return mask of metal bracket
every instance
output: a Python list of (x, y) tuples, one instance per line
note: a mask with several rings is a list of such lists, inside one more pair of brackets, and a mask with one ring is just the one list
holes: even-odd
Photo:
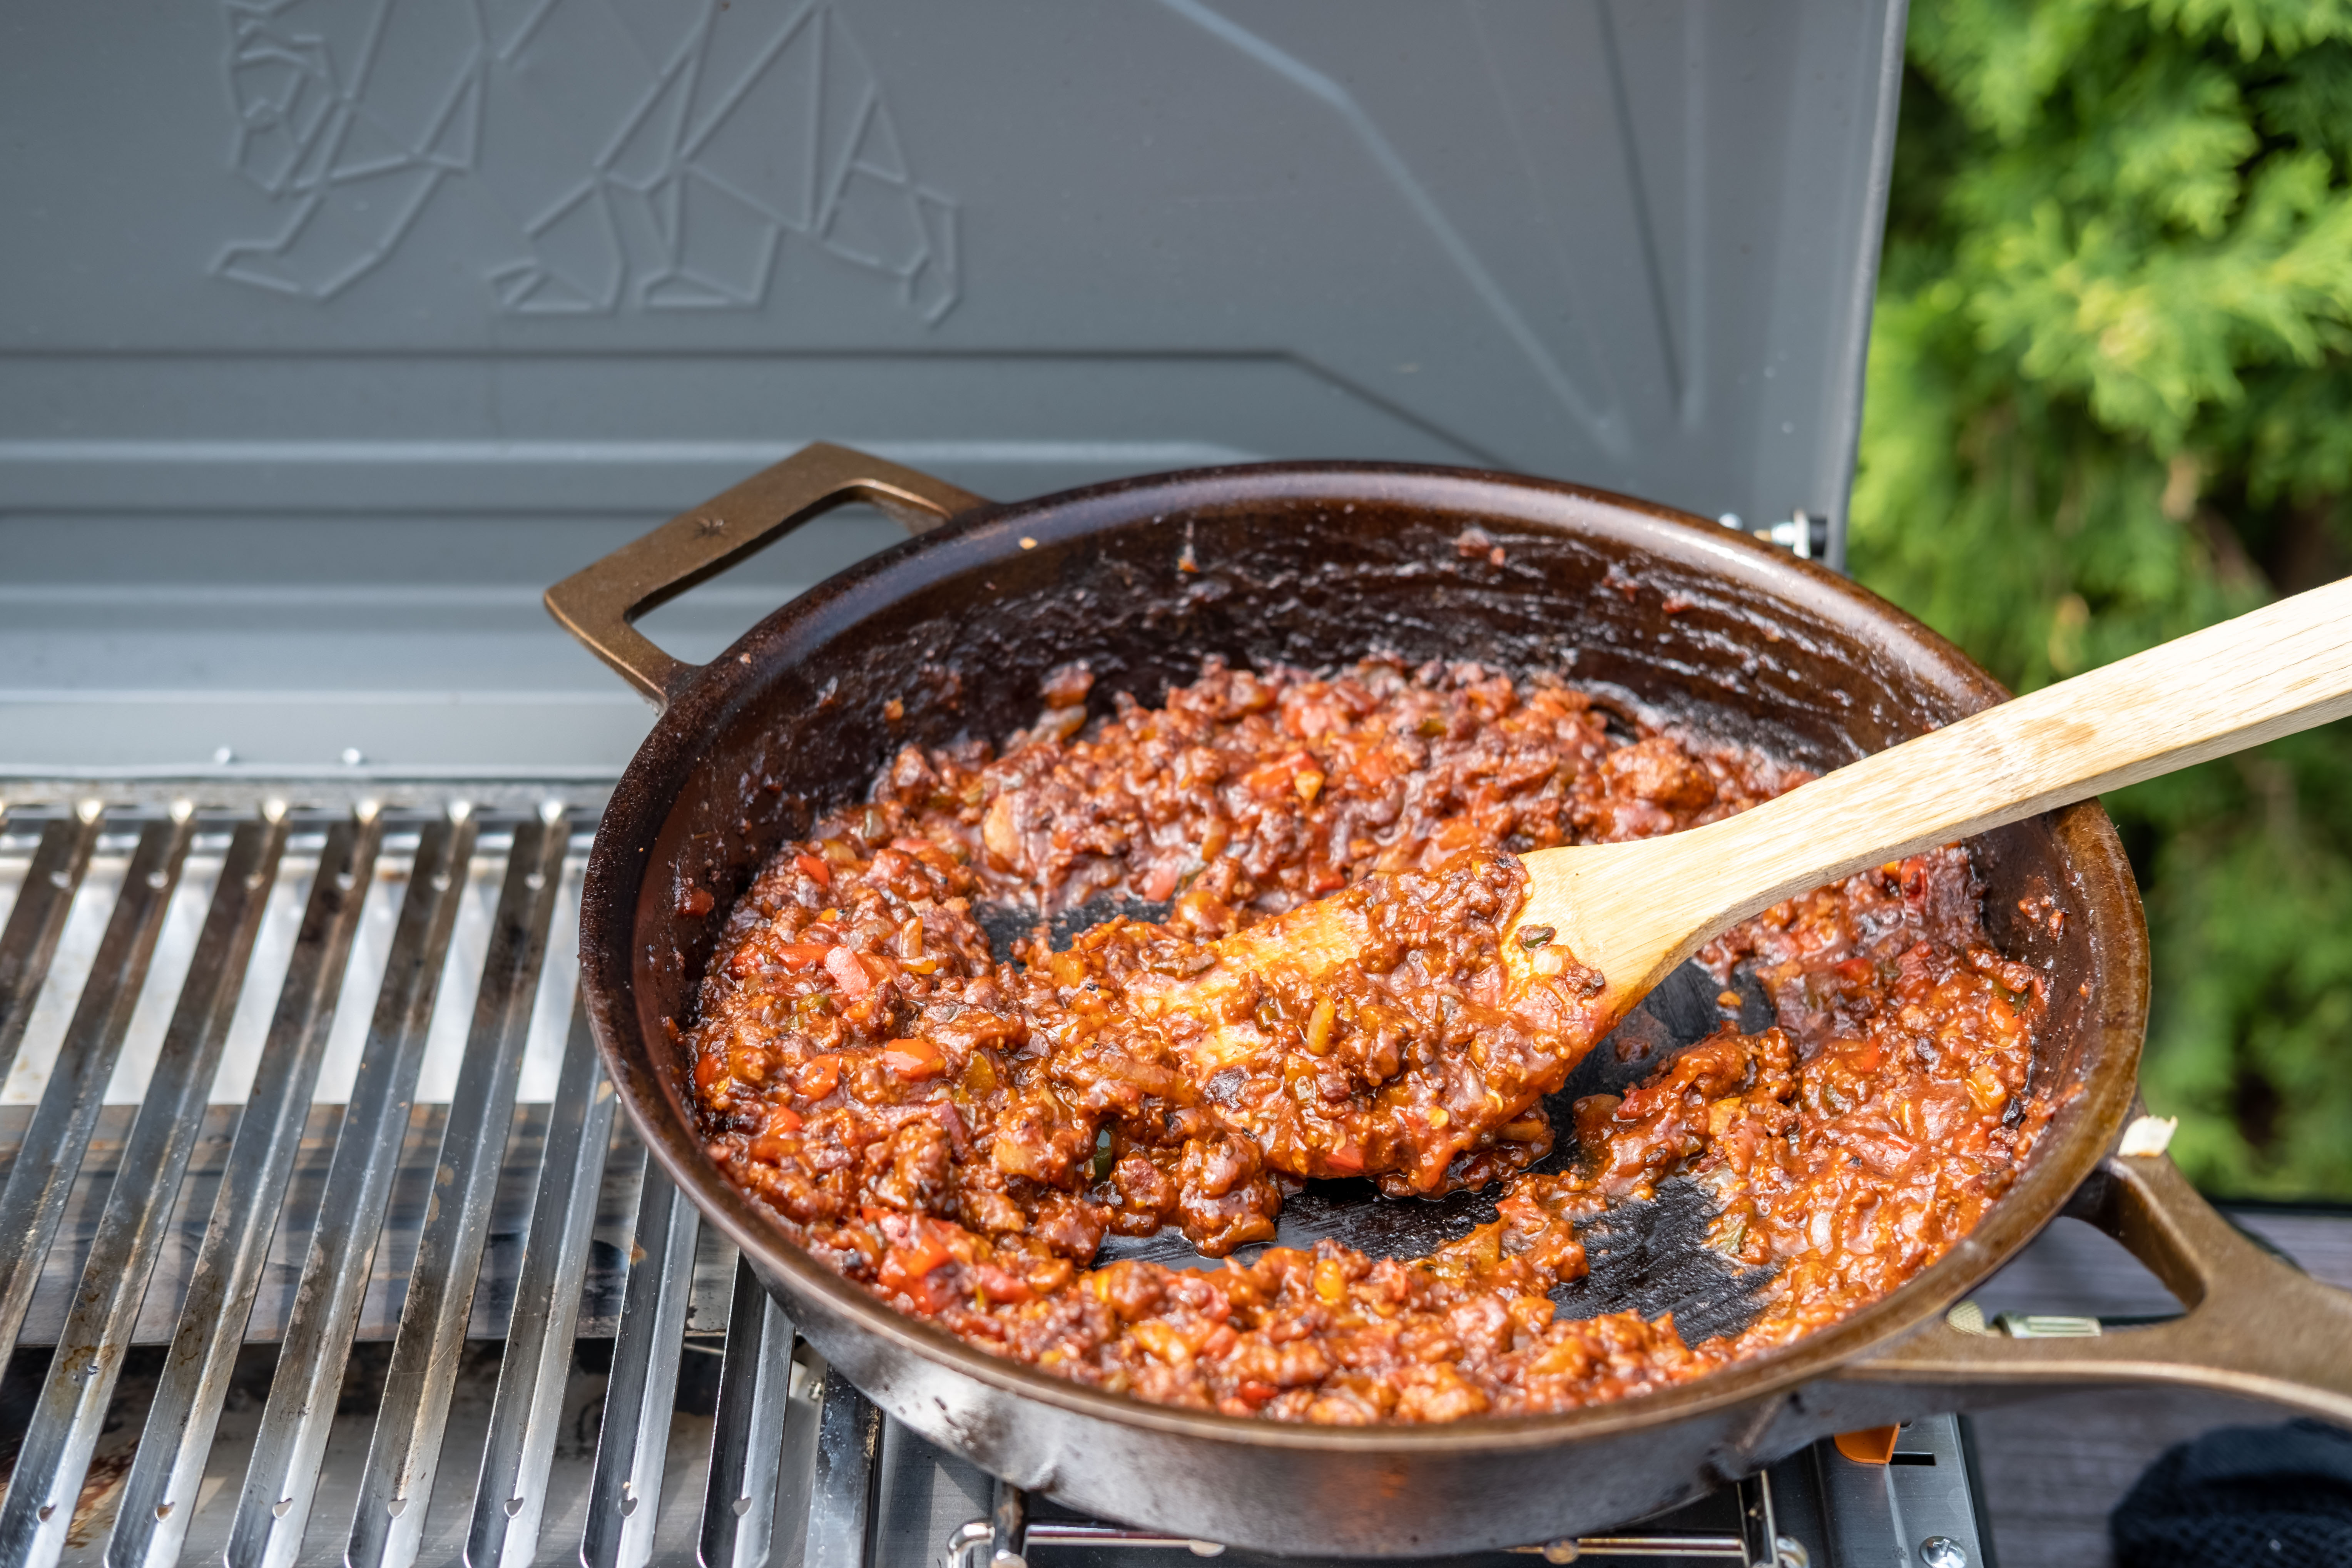
[[(1507, 1549), (1516, 1554), (1539, 1555), (1549, 1564), (1566, 1564), (1590, 1558), (1715, 1558), (1759, 1568), (1810, 1568), (1810, 1554), (1801, 1542), (1779, 1534), (1769, 1478), (1760, 1471), (1738, 1483), (1743, 1521), (1740, 1533), (1641, 1534), (1578, 1537)], [(1029, 1568), (1028, 1553), (1033, 1547), (1050, 1545), (1172, 1549), (1181, 1547), (1202, 1558), (1223, 1555), (1224, 1546), (1192, 1538), (1090, 1522), (1028, 1520), (1025, 1493), (999, 1480), (990, 1519), (970, 1521), (951, 1533), (942, 1552), (941, 1568)]]
[(1028, 1568), (1027, 1552), (1034, 1546), (1054, 1545), (1169, 1549), (1181, 1547), (1199, 1557), (1216, 1557), (1227, 1551), (1223, 1544), (1196, 1539), (1087, 1521), (1028, 1521), (1025, 1491), (1001, 1480), (995, 1481), (991, 1518), (968, 1521), (952, 1532), (942, 1552), (942, 1568)]
[(1737, 513), (1724, 513), (1717, 520), (1725, 526), (1789, 550), (1803, 560), (1827, 560), (1831, 541), (1830, 518), (1798, 508), (1790, 518), (1751, 530)]

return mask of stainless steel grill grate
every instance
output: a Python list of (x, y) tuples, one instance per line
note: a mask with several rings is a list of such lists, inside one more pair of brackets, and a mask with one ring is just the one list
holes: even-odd
[[(1048, 1547), (1062, 1568), (1097, 1568), (1155, 1548), (1223, 1549), (1060, 1516), (889, 1423), (805, 1344), (737, 1257), (647, 1161), (614, 1105), (575, 1001), (578, 884), (598, 804), (594, 795), (513, 785), (294, 808), (257, 788), (247, 810), (200, 812), (161, 796), (115, 806), (34, 799), (0, 823), (0, 1568), (56, 1563), (292, 1565), (522, 1564), (1008, 1568)], [(1779, 1525), (1766, 1479), (1634, 1533), (1543, 1547), (1543, 1556), (1803, 1562), (1780, 1532), (1822, 1540), (1808, 1481), (1784, 1465)], [(1958, 1441), (1944, 1432), (1946, 1480), (1959, 1483)]]

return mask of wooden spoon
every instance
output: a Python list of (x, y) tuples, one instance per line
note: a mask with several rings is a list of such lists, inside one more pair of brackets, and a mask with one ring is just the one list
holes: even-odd
[[(2347, 578), (2004, 703), (1837, 770), (1758, 807), (1692, 830), (1633, 842), (1540, 850), (1522, 857), (1530, 879), (1527, 900), (1505, 932), (1504, 953), (1514, 991), (1534, 977), (1539, 955), (1555, 943), (1605, 977), (1601, 1010), (1612, 1024), (1709, 939), (1785, 899), (1872, 867), (2352, 713), (2352, 578)], [(1524, 942), (1548, 926), (1556, 935), (1530, 950)]]
[[(2352, 582), (2349, 578), (1987, 710), (1838, 770), (1748, 811), (1681, 833), (1619, 844), (1536, 851), (1523, 857), (1527, 894), (1499, 931), (1500, 964), (1487, 963), (1433, 900), (1492, 909), (1504, 883), (1475, 861), (1422, 878), (1375, 878), (1214, 942), (1206, 967), (1118, 966), (1103, 1003), (1161, 1038), (1227, 1121), (1259, 1142), (1269, 1166), (1294, 1175), (1370, 1174), (1434, 1191), (1458, 1154), (1486, 1146), (1653, 988), (1708, 940), (1780, 900), (1868, 868), (2352, 712)], [(1358, 1002), (1368, 956), (1394, 974), (1401, 934), (1448, 975), (1434, 1012), (1451, 1038), (1465, 1009), (1504, 1066), (1469, 1102), (1447, 1102), (1443, 1081), (1397, 1069), (1433, 1043), (1402, 1037), (1433, 1026), (1428, 988), (1381, 986), (1377, 1027), (1365, 1029)], [(1292, 1079), (1339, 1071), (1355, 1093), (1307, 1126), (1293, 1114)]]

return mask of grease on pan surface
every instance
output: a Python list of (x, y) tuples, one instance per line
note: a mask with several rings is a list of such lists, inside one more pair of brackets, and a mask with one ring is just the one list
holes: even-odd
[[(1141, 1399), (1291, 1420), (1355, 1424), (1554, 1411), (1670, 1384), (1795, 1338), (1885, 1294), (1950, 1247), (2012, 1180), (2048, 1112), (2026, 1084), (2043, 981), (1990, 948), (1965, 852), (1916, 855), (1783, 904), (1715, 942), (1595, 1050), (1579, 1005), (1586, 975), (1563, 953), (1553, 984), (1504, 995), (1496, 949), (1525, 880), (1510, 852), (1672, 832), (1747, 807), (1804, 779), (1753, 753), (1652, 730), (1559, 679), (1370, 659), (1335, 676), (1209, 667), (1154, 709), (1121, 694), (1090, 724), (1082, 667), (1050, 676), (1038, 724), (1003, 745), (902, 751), (857, 805), (782, 849), (734, 909), (686, 1041), (709, 1153), (814, 1256), (899, 1307), (996, 1352)], [(1317, 898), (1345, 892), (1367, 938), (1301, 987), (1234, 975), (1213, 945)]]

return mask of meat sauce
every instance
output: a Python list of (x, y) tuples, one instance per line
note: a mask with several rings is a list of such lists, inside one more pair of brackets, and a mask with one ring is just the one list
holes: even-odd
[[(1218, 665), (1148, 709), (1123, 693), (1089, 726), (1083, 667), (1053, 674), (1039, 722), (1003, 745), (901, 751), (858, 805), (780, 851), (733, 910), (686, 1040), (709, 1154), (810, 1253), (886, 1300), (992, 1352), (1144, 1399), (1287, 1420), (1359, 1424), (1550, 1412), (1671, 1384), (1799, 1337), (1889, 1291), (1961, 1238), (2013, 1178), (2049, 1110), (2026, 1083), (2045, 982), (1990, 947), (1967, 855), (1949, 847), (1886, 865), (1780, 905), (1716, 941), (1700, 958), (1724, 987), (1747, 965), (1772, 998), (1776, 1026), (1740, 1033), (1738, 993), (1724, 990), (1725, 1023), (1623, 1096), (1577, 1100), (1572, 1129), (1555, 1129), (1543, 1108), (1593, 1038), (1600, 979), (1564, 952), (1538, 955), (1538, 983), (1507, 992), (1496, 955), (1526, 883), (1515, 852), (1669, 833), (1744, 809), (1804, 780), (1759, 755), (1616, 716), (1562, 679), (1371, 659), (1334, 677)], [(1718, 1205), (1708, 1240), (1731, 1264), (1769, 1270), (1761, 1310), (1745, 1331), (1687, 1345), (1668, 1316), (1560, 1317), (1551, 1293), (1585, 1272), (1579, 1226), (1674, 1175), (1697, 1182)], [(1328, 1176), (1370, 1176), (1395, 1201), (1501, 1183), (1495, 1220), (1416, 1260), (1270, 1246), (1283, 1197)], [(1335, 893), (1347, 941), (1299, 968), (1232, 962), (1255, 941), (1279, 955), (1280, 916)], [(1171, 1227), (1223, 1268), (1092, 1262), (1105, 1239)], [(1045, 921), (1108, 900), (1168, 906), (1165, 920), (1107, 919), (1054, 952)], [(975, 912), (983, 904), (1029, 910), (1039, 924), (999, 963)], [(1577, 1142), (1567, 1168), (1531, 1173), (1564, 1132)]]

